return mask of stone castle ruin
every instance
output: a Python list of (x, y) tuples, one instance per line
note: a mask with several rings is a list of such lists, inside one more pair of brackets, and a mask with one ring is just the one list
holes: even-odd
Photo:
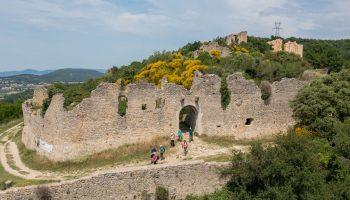
[(283, 46), (283, 40), (278, 38), (278, 39), (273, 40), (268, 42), (272, 47), (274, 52), (284, 51), (289, 53), (293, 53), (300, 56), (301, 57), (303, 57), (303, 45), (296, 43), (298, 42), (293, 41), (293, 42), (290, 41), (286, 42)]
[[(231, 50), (227, 47), (221, 46), (218, 42), (212, 41), (205, 44), (201, 45), (201, 47), (197, 50), (193, 52), (194, 58), (198, 58), (199, 54), (202, 52), (207, 52), (209, 53), (214, 50), (219, 50), (221, 53), (221, 57), (227, 57), (231, 54)], [(224, 38), (227, 46), (235, 45), (239, 45), (242, 43), (247, 43), (248, 39), (247, 31), (243, 31), (237, 34), (232, 34), (228, 35)]]
[(235, 44), (233, 45), (238, 45), (244, 42), (247, 43), (248, 39), (247, 31), (243, 31), (237, 34), (231, 34), (225, 37), (226, 44), (229, 46)]
[[(209, 74), (204, 75), (196, 71), (191, 89), (187, 90), (183, 86), (170, 83), (163, 79), (160, 88), (152, 84), (144, 82), (139, 82), (127, 85), (124, 91), (120, 86), (110, 83), (102, 83), (91, 93), (91, 97), (84, 100), (71, 110), (64, 109), (64, 98), (62, 94), (57, 94), (53, 96), (51, 103), (43, 118), (41, 111), (30, 105), (41, 105), (48, 92), (43, 88), (37, 88), (33, 98), (23, 103), (23, 110), (24, 126), (22, 140), (27, 148), (34, 150), (54, 161), (60, 161), (72, 159), (91, 154), (130, 143), (138, 143), (158, 135), (166, 136), (177, 132), (182, 122), (193, 128), (195, 132), (212, 136), (230, 135), (238, 139), (263, 137), (287, 130), (288, 126), (293, 125), (292, 111), (289, 105), (290, 100), (295, 96), (297, 91), (307, 83), (297, 79), (285, 79), (271, 84), (271, 95), (268, 103), (261, 99), (261, 91), (254, 81), (244, 79), (241, 73), (236, 73), (227, 77), (228, 88), (231, 93), (231, 102), (224, 111), (221, 106), (221, 96), (220, 92), (221, 78), (216, 75)], [(118, 115), (118, 105), (121, 96), (127, 99), (127, 108), (126, 115), (122, 116)], [(180, 115), (184, 110), (188, 110), (186, 115)]]

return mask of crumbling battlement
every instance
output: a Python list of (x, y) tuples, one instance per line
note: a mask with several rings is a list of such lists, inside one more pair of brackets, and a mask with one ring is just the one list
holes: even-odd
[[(55, 95), (44, 117), (25, 102), (23, 105), (24, 125), (22, 140), (27, 148), (35, 150), (52, 160), (59, 161), (71, 159), (112, 148), (116, 148), (124, 144), (140, 142), (158, 135), (170, 135), (170, 133), (176, 133), (179, 127), (179, 114), (182, 108), (188, 107), (194, 110), (189, 119), (195, 131), (200, 134), (215, 135), (231, 135), (237, 138), (253, 138), (262, 137), (286, 130), (288, 126), (293, 124), (292, 112), (288, 102), (293, 99), (297, 92), (306, 82), (295, 79), (285, 79), (271, 84), (272, 91), (269, 103), (263, 102), (260, 89), (252, 80), (246, 80), (239, 72), (227, 77), (228, 88), (231, 93), (231, 102), (224, 111), (221, 106), (221, 96), (220, 92), (221, 78), (211, 74), (206, 75), (196, 72), (191, 90), (187, 90), (182, 86), (162, 80), (161, 88), (143, 81), (127, 85), (123, 92), (117, 84), (107, 83), (102, 83), (93, 91), (91, 97), (85, 99), (72, 110), (68, 111), (63, 107), (64, 99), (62, 94)], [(121, 94), (127, 98), (127, 108), (126, 115), (122, 117), (118, 113), (118, 98)]]

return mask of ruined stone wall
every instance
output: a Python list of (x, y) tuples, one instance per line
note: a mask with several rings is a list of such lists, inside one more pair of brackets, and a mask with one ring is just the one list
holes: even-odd
[(273, 52), (278, 52), (283, 50), (283, 40), (278, 38), (278, 39), (273, 40), (268, 42), (267, 43), (271, 45), (273, 49)]
[[(154, 165), (135, 168), (130, 168), (123, 170), (101, 174), (86, 178), (54, 184), (47, 185), (50, 194), (53, 200), (58, 200), (83, 199), (87, 200), (104, 199), (134, 199), (138, 200), (145, 199), (154, 199), (156, 187), (161, 186), (169, 190), (170, 199), (183, 199), (188, 195), (199, 195), (208, 194), (220, 189), (226, 184), (228, 177), (221, 177), (221, 170), (230, 165), (226, 164), (205, 163), (202, 161), (191, 161), (174, 164), (170, 164)], [(21, 199), (25, 200), (29, 199), (38, 200), (37, 190), (37, 186), (31, 186), (29, 187), (11, 189), (0, 193), (0, 199), (5, 200)]]
[(36, 107), (42, 106), (43, 102), (47, 97), (48, 99), (47, 89), (43, 86), (37, 86), (34, 91), (32, 102), (33, 106)]
[(210, 42), (207, 44), (203, 44), (200, 48), (200, 49), (194, 52), (194, 58), (197, 58), (201, 52), (208, 52), (209, 54), (214, 50), (219, 50), (221, 53), (221, 57), (228, 57), (230, 55), (231, 51), (229, 48), (225, 47), (224, 47), (220, 45), (216, 42)]
[(294, 41), (294, 42), (289, 41), (283, 45), (283, 40), (278, 38), (278, 39), (273, 40), (268, 42), (267, 43), (271, 45), (273, 49), (273, 52), (285, 51), (286, 52), (295, 54), (301, 56), (299, 57), (303, 57), (303, 45), (299, 44), (298, 43)]
[[(231, 135), (237, 138), (251, 138), (262, 137), (286, 130), (288, 126), (293, 124), (292, 111), (288, 102), (293, 99), (297, 92), (306, 82), (295, 79), (285, 79), (271, 84), (272, 95), (268, 104), (261, 99), (261, 89), (251, 80), (245, 80), (241, 74), (237, 73), (227, 77), (228, 87), (231, 92), (231, 102), (225, 111), (221, 107), (221, 96), (220, 92), (221, 78), (216, 75), (209, 74), (203, 75), (196, 71), (191, 90), (187, 90), (182, 86), (162, 80), (161, 88), (145, 82), (129, 84), (123, 92), (116, 84), (108, 83), (102, 83), (93, 91), (90, 98), (85, 99), (72, 110), (68, 111), (63, 107), (64, 98), (61, 94), (55, 95), (44, 117), (41, 116), (39, 111), (27, 107), (27, 103), (23, 103), (24, 125), (22, 140), (28, 149), (32, 149), (52, 160), (58, 161), (72, 159), (91, 154), (112, 148), (116, 148), (124, 144), (137, 143), (159, 135), (167, 136), (172, 133), (176, 133), (179, 127), (179, 114), (181, 109), (189, 105), (197, 112), (195, 131), (200, 134), (215, 135)], [(126, 115), (122, 117), (118, 114), (118, 97), (121, 93), (127, 98), (128, 104)], [(247, 120), (252, 122), (246, 125)], [(145, 104), (145, 110), (141, 106)]]
[(241, 44), (243, 42), (247, 43), (248, 38), (247, 31), (243, 31), (237, 34), (231, 34), (226, 36), (225, 39), (227, 45), (229, 46), (234, 44), (237, 45)]
[(293, 42), (290, 41), (284, 44), (284, 51), (291, 53), (292, 53), (299, 55), (301, 57), (303, 57), (303, 45), (297, 44), (295, 41)]

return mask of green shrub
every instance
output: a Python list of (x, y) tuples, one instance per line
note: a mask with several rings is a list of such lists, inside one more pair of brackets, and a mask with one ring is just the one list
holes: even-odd
[(19, 101), (15, 103), (0, 103), (0, 123), (5, 123), (10, 121), (14, 119), (18, 119), (18, 118), (22, 117), (22, 102), (19, 102)]
[(169, 192), (166, 188), (159, 186), (157, 186), (155, 194), (155, 199), (158, 200), (169, 200)]
[(195, 51), (199, 49), (201, 45), (201, 42), (199, 41), (194, 41), (196, 42), (186, 44), (185, 46), (179, 49), (179, 52), (181, 52), (181, 54), (187, 56), (185, 55), (189, 55), (189, 53)]
[(299, 91), (295, 99), (293, 100), (291, 105), (293, 109), (293, 116), (297, 121), (299, 125), (308, 129), (315, 131), (323, 137), (330, 139), (336, 134), (335, 124), (339, 123), (343, 123), (350, 118), (350, 69), (346, 69), (339, 73), (335, 73), (313, 81), (310, 85), (305, 87)]
[(227, 46), (225, 38), (221, 37), (218, 37), (213, 40), (216, 42), (221, 46)]
[(221, 97), (221, 106), (224, 111), (228, 106), (230, 104), (231, 96), (230, 96), (231, 94), (228, 88), (226, 77), (222, 77), (221, 80), (221, 85), (220, 89)]
[(45, 114), (51, 102), (52, 98), (46, 98), (43, 102), (41, 114), (43, 116), (45, 116)]
[(262, 81), (260, 85), (261, 93), (261, 99), (264, 100), (265, 104), (268, 104), (271, 96), (272, 90), (270, 83), (267, 81)]
[(118, 113), (120, 116), (124, 116), (126, 115), (127, 105), (127, 98), (124, 96), (119, 96), (118, 101)]

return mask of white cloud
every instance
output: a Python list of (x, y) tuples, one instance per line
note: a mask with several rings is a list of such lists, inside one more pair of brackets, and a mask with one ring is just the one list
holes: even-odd
[[(11, 1), (0, 1), (0, 12), (9, 15), (13, 21), (24, 23), (46, 29), (54, 29), (70, 31), (100, 31), (123, 32), (150, 36), (159, 34), (162, 35), (198, 31), (205, 32), (226, 32), (243, 30), (247, 30), (255, 34), (262, 35), (271, 35), (274, 21), (282, 21), (283, 28), (282, 32), (284, 36), (289, 36), (297, 34), (303, 35), (303, 31), (310, 31), (324, 28), (326, 22), (331, 26), (340, 22), (350, 24), (345, 21), (350, 15), (347, 9), (350, 7), (350, 1), (346, 0), (329, 1), (328, 4), (329, 9), (328, 13), (320, 13), (316, 10), (312, 12), (310, 8), (305, 8), (296, 1), (280, 0), (247, 0), (243, 1), (233, 0), (223, 0), (219, 1), (203, 0), (195, 0), (191, 1), (185, 0), (147, 0), (153, 7), (145, 9), (141, 12), (132, 12), (132, 10), (127, 10), (121, 5), (115, 4), (110, 1), (104, 0), (67, 0), (55, 1), (33, 0), (11, 0)], [(335, 29), (348, 30), (346, 25), (333, 27)]]
[(314, 38), (350, 38), (350, 23), (349, 0), (315, 0), (311, 1), (299, 0), (247, 0), (243, 1), (233, 0), (142, 0), (133, 1), (99, 0), (0, 0), (0, 56), (0, 66), (48, 66), (65, 67), (108, 66), (126, 64), (131, 61), (145, 58), (155, 50), (172, 50), (194, 40), (206, 40), (247, 29), (249, 35), (263, 36), (267, 37), (273, 34), (273, 26), (275, 21), (281, 21), (283, 29), (281, 33), (284, 37), (292, 36)]

